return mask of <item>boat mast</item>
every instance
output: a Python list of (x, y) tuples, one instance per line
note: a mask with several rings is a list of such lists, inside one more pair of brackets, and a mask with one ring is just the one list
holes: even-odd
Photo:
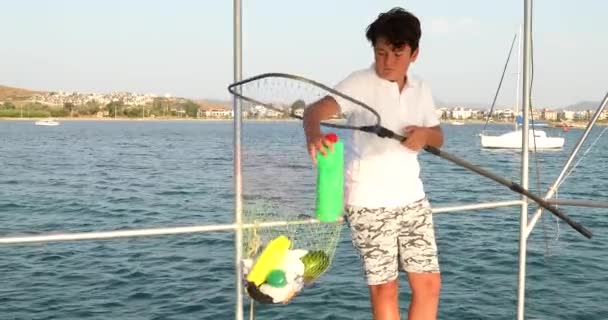
[[(242, 176), (241, 147), (242, 139), (241, 135), (242, 119), (242, 105), (240, 99), (233, 95), (234, 129), (234, 177), (235, 199), (235, 222), (236, 226), (235, 233), (235, 263), (234, 265), (236, 278), (235, 281), (236, 292), (235, 315), (236, 320), (243, 320), (242, 272), (241, 268), (243, 236), (242, 219), (243, 215), (242, 192)], [(234, 82), (242, 81), (242, 7), (241, 0), (233, 0), (233, 72)]]
[[(526, 189), (528, 188), (529, 152), (529, 125), (528, 121), (530, 105), (530, 68), (531, 46), (532, 0), (524, 0), (524, 36), (523, 47), (524, 51), (523, 60), (523, 86), (522, 90), (523, 94), (522, 100), (523, 104), (522, 109), (522, 116), (523, 120), (522, 129), (521, 172), (521, 186)], [(517, 320), (524, 320), (525, 310), (525, 288), (526, 266), (527, 244), (528, 208), (528, 199), (522, 195), (521, 216), (520, 223), (519, 258), (517, 310)]]

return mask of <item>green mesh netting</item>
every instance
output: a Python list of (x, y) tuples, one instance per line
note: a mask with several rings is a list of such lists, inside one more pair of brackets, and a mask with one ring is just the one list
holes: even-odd
[[(311, 271), (307, 268), (304, 278), (304, 285), (308, 286), (318, 281), (330, 268), (340, 236), (341, 228), (341, 222), (329, 223), (313, 223), (313, 217), (307, 212), (297, 212), (297, 210), (275, 202), (258, 200), (245, 205), (243, 213), (243, 224), (254, 224), (254, 227), (246, 229), (243, 235), (243, 258), (255, 260), (270, 241), (280, 236), (285, 236), (291, 240), (291, 249), (307, 250), (309, 254), (301, 258), (308, 267), (308, 257), (312, 261), (322, 255), (323, 266)], [(256, 301), (264, 303), (272, 303), (271, 299), (261, 294), (253, 284), (246, 282), (247, 293)], [(289, 222), (285, 225), (264, 227), (259, 225), (271, 222)]]

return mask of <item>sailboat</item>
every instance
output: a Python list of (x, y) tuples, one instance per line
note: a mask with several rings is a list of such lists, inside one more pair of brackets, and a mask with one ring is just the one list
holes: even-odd
[[(480, 134), (482, 148), (495, 149), (521, 149), (523, 140), (521, 127), (523, 123), (522, 118), (518, 113), (519, 105), (519, 94), (521, 70), (521, 47), (522, 39), (520, 30), (518, 49), (517, 91), (516, 98), (514, 124), (514, 129), (512, 131), (498, 135), (493, 135), (485, 131)], [(534, 149), (558, 149), (563, 148), (565, 141), (564, 137), (549, 137), (545, 131), (537, 129), (539, 127), (547, 127), (549, 124), (533, 121), (529, 127), (528, 144)]]

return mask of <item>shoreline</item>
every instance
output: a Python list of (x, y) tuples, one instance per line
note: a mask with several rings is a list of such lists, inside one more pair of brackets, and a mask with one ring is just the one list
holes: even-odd
[[(46, 119), (53, 119), (62, 122), (80, 121), (103, 122), (178, 122), (182, 121), (191, 122), (232, 122), (235, 120), (231, 118), (146, 118), (130, 118), (124, 117), (120, 118), (102, 117), (47, 117), (37, 118), (39, 117), (23, 118), (0, 117), (0, 122), (5, 121), (29, 121), (33, 122)], [(255, 119), (243, 118), (242, 122), (295, 122), (302, 121), (299, 119), (287, 118), (275, 119), (271, 118)], [(439, 122), (442, 125), (452, 125), (452, 122), (459, 122), (464, 125), (477, 124), (484, 124), (485, 120), (443, 120)], [(575, 126), (569, 128), (585, 128), (588, 122), (574, 122)], [(514, 125), (510, 122), (490, 122), (490, 124), (497, 125)], [(608, 121), (599, 121), (595, 124), (598, 126), (608, 126)], [(548, 128), (561, 128), (555, 126), (561, 124), (560, 122), (548, 122), (551, 126)], [(332, 121), (336, 123), (341, 121)]]
[[(132, 122), (151, 122), (174, 121), (186, 121), (195, 122), (199, 121), (204, 122), (204, 121), (215, 122), (233, 122), (234, 120), (230, 118), (158, 118), (113, 118), (105, 117), (107, 118), (89, 117), (52, 117), (34, 118), (36, 117), (28, 118), (22, 118), (0, 117), (0, 121), (36, 121), (48, 119), (52, 119), (58, 121), (63, 121), (67, 122), (72, 121), (82, 121), (117, 122), (121, 121), (123, 122), (127, 121)], [(299, 121), (299, 119), (243, 119), (243, 121), (257, 121), (262, 122), (266, 121), (283, 122), (292, 122)]]

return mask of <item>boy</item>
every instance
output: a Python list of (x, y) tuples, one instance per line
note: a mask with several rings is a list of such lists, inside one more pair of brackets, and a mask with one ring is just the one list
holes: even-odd
[[(381, 116), (383, 126), (407, 136), (407, 140), (401, 143), (395, 140), (380, 138), (372, 134), (352, 130), (352, 144), (346, 154), (345, 179), (345, 195), (346, 217), (351, 230), (353, 244), (362, 258), (375, 320), (400, 319), (398, 291), (398, 268), (406, 271), (412, 294), (408, 315), (409, 320), (436, 319), (440, 288), (440, 276), (431, 210), (419, 175), (418, 153), (426, 144), (440, 148), (443, 143), (443, 134), (436, 116), (431, 91), (424, 83), (408, 76), (408, 67), (418, 58), (418, 45), (421, 34), (419, 20), (412, 14), (400, 8), (395, 8), (380, 15), (367, 29), (366, 36), (373, 46), (375, 62), (370, 68), (354, 72), (336, 86), (336, 90), (363, 102), (375, 109)], [(331, 142), (325, 139), (320, 129), (320, 121), (328, 119), (337, 114), (343, 113), (352, 125), (369, 125), (375, 123), (373, 118), (369, 118), (369, 112), (337, 96), (327, 96), (306, 109), (304, 116), (304, 128), (310, 157), (316, 164), (316, 152), (326, 154), (324, 146), (331, 148)]]

